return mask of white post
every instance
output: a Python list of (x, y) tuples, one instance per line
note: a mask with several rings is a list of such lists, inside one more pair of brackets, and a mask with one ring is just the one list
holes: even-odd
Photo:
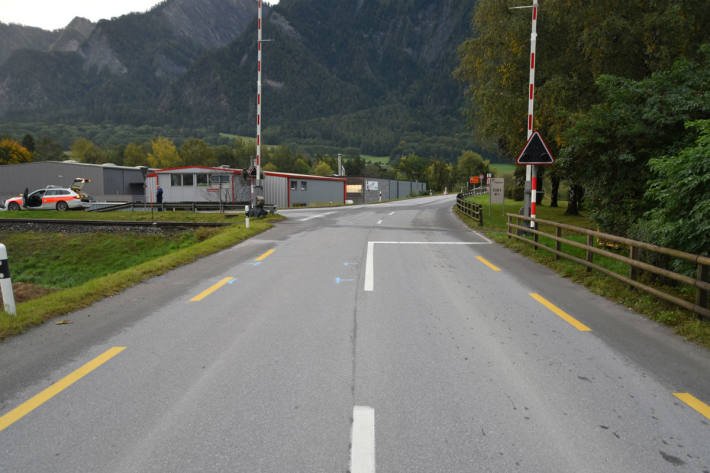
[[(532, 24), (531, 41), (529, 93), (528, 122), (527, 140), (529, 140), (533, 132), (534, 120), (534, 94), (535, 72), (537, 29), (538, 0), (533, 0)], [(537, 177), (536, 169), (533, 164), (532, 166), (526, 166), (526, 181), (530, 182), (531, 195), (530, 198), (530, 218), (536, 219), (536, 199)], [(535, 229), (535, 222), (531, 219), (530, 227)]]
[[(258, 63), (257, 68), (258, 72), (257, 85), (257, 126), (256, 149), (256, 185), (258, 188), (261, 184), (261, 147), (262, 141), (261, 122), (262, 116), (261, 112), (262, 108), (261, 102), (262, 90), (262, 27), (263, 20), (262, 9), (262, 0), (257, 0), (258, 4), (258, 38), (257, 42), (258, 48)], [(255, 203), (253, 200), (252, 205)]]
[(11, 315), (16, 315), (16, 308), (10, 273), (6, 248), (4, 244), (0, 244), (0, 289), (2, 294), (4, 306), (4, 310)]
[(245, 207), (245, 225), (246, 229), (248, 229), (250, 228), (249, 211), (249, 207), (247, 204)]

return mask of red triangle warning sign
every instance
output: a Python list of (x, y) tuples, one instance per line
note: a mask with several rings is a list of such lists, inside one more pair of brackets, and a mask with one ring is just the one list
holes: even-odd
[(554, 163), (554, 158), (539, 132), (535, 131), (531, 136), (522, 151), (516, 159), (516, 163), (520, 165), (550, 165)]

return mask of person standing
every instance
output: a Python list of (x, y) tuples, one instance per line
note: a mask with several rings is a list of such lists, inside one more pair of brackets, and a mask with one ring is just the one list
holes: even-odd
[(157, 187), (156, 198), (158, 206), (158, 211), (162, 211), (163, 195), (163, 190), (159, 184)]

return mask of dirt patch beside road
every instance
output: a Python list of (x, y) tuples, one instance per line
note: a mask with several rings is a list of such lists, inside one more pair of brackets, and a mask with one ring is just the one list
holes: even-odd
[[(18, 303), (41, 297), (54, 291), (53, 289), (49, 289), (44, 287), (22, 282), (13, 282), (13, 289), (15, 302)], [(3, 305), (2, 295), (0, 293), (0, 306)]]

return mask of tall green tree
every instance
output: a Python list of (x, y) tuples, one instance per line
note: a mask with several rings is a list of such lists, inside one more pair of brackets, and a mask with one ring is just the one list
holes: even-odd
[(473, 151), (468, 150), (463, 152), (458, 158), (456, 172), (458, 182), (466, 183), (469, 181), (469, 177), (474, 176), (478, 176), (481, 174), (486, 174), (489, 170), (490, 161), (485, 159), (479, 154)]
[(217, 164), (213, 150), (208, 146), (206, 142), (200, 139), (193, 138), (185, 141), (181, 146), (179, 150), (180, 157), (184, 165), (199, 165), (212, 167)]
[(651, 176), (646, 196), (653, 204), (640, 223), (637, 233), (654, 243), (693, 253), (710, 255), (710, 119), (688, 122), (685, 127), (697, 136), (694, 143), (675, 154), (651, 159), (648, 164)]
[(603, 230), (624, 235), (638, 218), (653, 205), (645, 196), (649, 174), (648, 164), (650, 159), (675, 153), (692, 143), (695, 134), (684, 127), (686, 121), (710, 118), (710, 94), (707, 89), (710, 82), (710, 46), (704, 46), (705, 56), (702, 61), (696, 62), (680, 58), (668, 70), (656, 72), (641, 81), (614, 76), (600, 76), (597, 83), (604, 100), (577, 118), (577, 124), (565, 134), (566, 145), (559, 157), (559, 164), (573, 185), (583, 186), (585, 190), (585, 205), (591, 216)]

